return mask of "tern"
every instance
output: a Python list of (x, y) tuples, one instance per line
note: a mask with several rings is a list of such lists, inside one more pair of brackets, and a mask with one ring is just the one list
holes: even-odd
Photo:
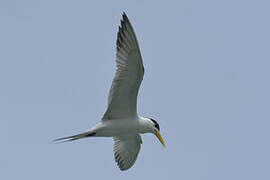
[(140, 134), (149, 133), (154, 133), (164, 147), (166, 146), (159, 132), (160, 130), (159, 124), (153, 119), (139, 116), (137, 113), (137, 97), (140, 85), (143, 79), (144, 73), (144, 68), (139, 46), (134, 30), (125, 12), (122, 15), (121, 25), (118, 30), (116, 46), (116, 72), (111, 85), (108, 98), (108, 104), (107, 109), (99, 123), (98, 123), (88, 131), (75, 135), (56, 139), (53, 141), (60, 142), (72, 141), (88, 137), (112, 137), (114, 142), (113, 149), (115, 160), (121, 171), (122, 170), (126, 170), (132, 167), (136, 160), (142, 143), (142, 140)]

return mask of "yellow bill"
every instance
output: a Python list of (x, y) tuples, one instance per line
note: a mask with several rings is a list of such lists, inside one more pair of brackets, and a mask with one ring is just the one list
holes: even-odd
[(163, 146), (164, 148), (165, 146), (165, 145), (164, 141), (159, 132), (155, 130), (155, 134), (156, 136), (159, 140)]

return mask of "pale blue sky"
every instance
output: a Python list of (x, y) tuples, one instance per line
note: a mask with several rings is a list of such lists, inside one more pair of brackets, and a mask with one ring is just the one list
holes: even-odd
[[(64, 0), (28, 1), (0, 0), (0, 133), (1, 137), (0, 172), (0, 179), (10, 180), (21, 179), (33, 180), (62, 179), (68, 180), (75, 179), (91, 180), (98, 179), (136, 180), (142, 179), (221, 180), (253, 180), (270, 180), (270, 156), (269, 132), (270, 122), (270, 44), (269, 1), (232, 0), (222, 1), (213, 0), (149, 1), (92, 1), (88, 0), (78, 1)], [(139, 41), (146, 71), (139, 95), (138, 108), (140, 115), (156, 119), (161, 127), (161, 132), (167, 145), (165, 149), (152, 134), (143, 134), (143, 145), (136, 163), (129, 171), (121, 172), (114, 162), (111, 138), (92, 138), (70, 143), (52, 144), (52, 139), (81, 132), (98, 122), (106, 109), (107, 95), (115, 69), (115, 47), (116, 35), (121, 15), (125, 11), (134, 27)]]

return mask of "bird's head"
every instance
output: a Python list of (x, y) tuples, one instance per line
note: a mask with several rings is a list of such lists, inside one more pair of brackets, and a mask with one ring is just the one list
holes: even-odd
[(163, 146), (164, 148), (165, 146), (165, 144), (163, 139), (159, 132), (160, 132), (160, 127), (158, 123), (154, 119), (150, 118), (149, 119), (151, 123), (152, 129), (152, 133), (156, 135), (156, 136), (159, 140)]

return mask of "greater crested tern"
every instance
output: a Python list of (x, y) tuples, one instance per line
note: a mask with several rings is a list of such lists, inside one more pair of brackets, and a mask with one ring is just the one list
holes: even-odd
[(123, 13), (117, 36), (116, 49), (116, 71), (109, 93), (107, 109), (100, 122), (86, 132), (71, 136), (56, 139), (53, 141), (62, 142), (71, 141), (88, 137), (113, 137), (114, 144), (113, 148), (115, 160), (121, 170), (126, 170), (133, 166), (137, 158), (142, 142), (140, 134), (147, 133), (154, 133), (164, 147), (166, 146), (159, 132), (160, 128), (158, 123), (154, 119), (142, 117), (137, 114), (137, 97), (140, 85), (143, 79), (144, 72), (144, 68), (142, 59), (137, 39), (131, 24), (125, 13)]

